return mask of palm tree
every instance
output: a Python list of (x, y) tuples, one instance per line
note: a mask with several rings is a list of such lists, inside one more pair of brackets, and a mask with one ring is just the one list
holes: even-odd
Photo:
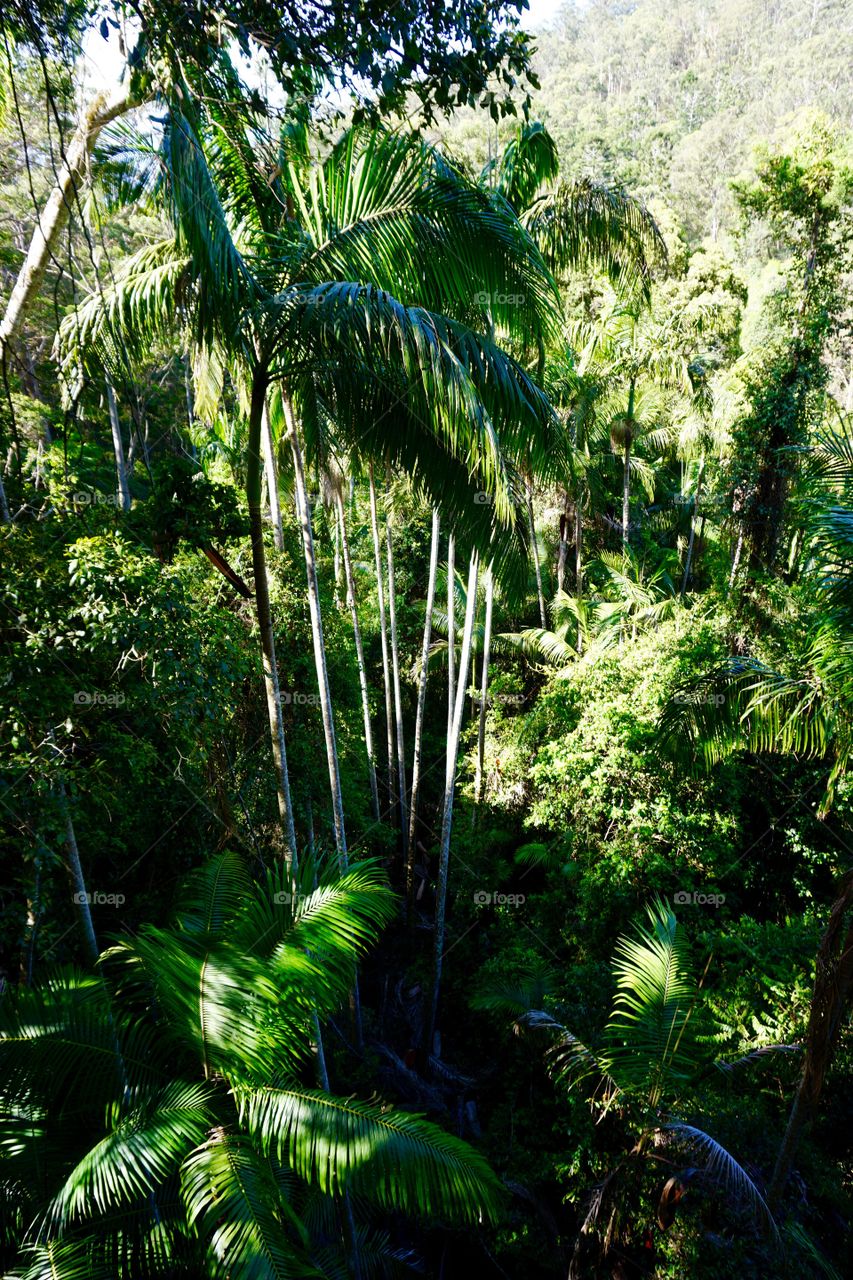
[(412, 783), (409, 810), (408, 856), (406, 870), (406, 890), (407, 912), (411, 913), (413, 904), (415, 859), (417, 846), (417, 816), (422, 764), (423, 736), (432, 631), (432, 621), (438, 564), (440, 523), (438, 510), (433, 508), (432, 517), (429, 565), (422, 647), (418, 677), (418, 689), (412, 773)]
[(542, 1031), (553, 1041), (546, 1055), (554, 1077), (562, 1087), (588, 1087), (591, 1103), (598, 1112), (616, 1114), (624, 1128), (625, 1154), (590, 1196), (587, 1212), (578, 1235), (570, 1275), (576, 1277), (589, 1274), (594, 1263), (582, 1252), (595, 1237), (602, 1255), (616, 1254), (639, 1230), (631, 1215), (631, 1188), (652, 1170), (657, 1178), (656, 1152), (666, 1149), (676, 1168), (660, 1196), (658, 1223), (663, 1229), (671, 1224), (678, 1201), (689, 1187), (704, 1182), (721, 1186), (733, 1200), (748, 1205), (776, 1241), (778, 1232), (763, 1195), (738, 1161), (707, 1132), (682, 1117), (701, 1108), (706, 1076), (718, 1066), (730, 1070), (758, 1056), (748, 1053), (733, 1063), (716, 1063), (707, 1048), (719, 1034), (701, 1000), (701, 988), (695, 979), (685, 941), (672, 911), (658, 900), (648, 910), (649, 924), (618, 940), (612, 965), (616, 994), (609, 1019), (598, 1044), (585, 1043), (542, 1008), (519, 1011), (519, 993), (504, 986), (482, 992), (475, 1001), (481, 1008), (512, 1013), (519, 1029)]
[[(173, 928), (147, 926), (103, 955), (98, 978), (60, 970), (41, 987), (7, 992), (0, 1008), (0, 1083), (5, 1192), (13, 1212), (8, 1219), (25, 1273), (72, 1280), (82, 1277), (190, 1274), (273, 1280), (296, 1274), (371, 1274), (396, 1255), (381, 1220), (388, 1213), (431, 1215), (471, 1224), (497, 1213), (502, 1189), (479, 1153), (420, 1117), (306, 1085), (314, 1014), (335, 1012), (351, 983), (354, 966), (396, 911), (375, 864), (363, 863), (344, 872), (310, 865), (292, 878), (282, 864), (257, 885), (237, 857), (223, 853), (193, 878)], [(366, 1218), (348, 1229), (344, 1204), (348, 1196)]]
[[(513, 289), (527, 300), (519, 315), (511, 305), (490, 307), (499, 321), (540, 331), (554, 290), (532, 244), (508, 209), (499, 218), (483, 194), (447, 169), (434, 152), (391, 135), (350, 131), (321, 168), (319, 181), (309, 179), (305, 140), (268, 141), (211, 107), (217, 141), (208, 143), (196, 108), (173, 106), (166, 135), (177, 239), (139, 256), (105, 299), (100, 295), (69, 319), (65, 340), (72, 346), (92, 343), (109, 323), (141, 335), (169, 327), (176, 296), (186, 298), (195, 340), (202, 347), (217, 342), (241, 362), (250, 383), (247, 480), (257, 597), (272, 731), (289, 834), (292, 827), (260, 520), (261, 432), (271, 381), (283, 385), (310, 597), (315, 598), (316, 570), (301, 460), (302, 438), (319, 449), (328, 423), (334, 422), (339, 441), (349, 451), (412, 467), (420, 484), (497, 558), (521, 563), (511, 485), (499, 442), (537, 437), (545, 454), (553, 453), (547, 401), (518, 365), (466, 324), (398, 302), (386, 289), (450, 305), (469, 319), (478, 315), (470, 290), (472, 272), (498, 297)], [(312, 607), (312, 626), (336, 832), (341, 855), (346, 850), (333, 719), (318, 610)], [(496, 502), (488, 513), (471, 504), (472, 468)], [(266, 144), (277, 175), (274, 184), (258, 183), (256, 161)], [(378, 399), (397, 407), (395, 428), (371, 411)], [(350, 283), (366, 276), (371, 285)]]

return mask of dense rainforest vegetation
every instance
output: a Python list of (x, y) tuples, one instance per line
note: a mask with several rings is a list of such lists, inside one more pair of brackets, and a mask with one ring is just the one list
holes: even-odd
[(227, 0), (217, 11), (182, 0), (12, 0), (0, 17), (0, 1185), (0, 1262), (16, 1280), (346, 1277), (830, 1277), (853, 1275), (853, 774), (853, 4), (848, 0), (602, 0), (567, 5), (535, 39), (518, 23), (521, 2)]

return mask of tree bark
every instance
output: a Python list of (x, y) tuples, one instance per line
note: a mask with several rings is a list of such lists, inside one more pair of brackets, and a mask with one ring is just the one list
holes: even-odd
[(841, 891), (832, 908), (829, 921), (817, 954), (815, 980), (807, 1030), (803, 1071), (767, 1194), (768, 1204), (772, 1212), (778, 1207), (793, 1166), (800, 1137), (816, 1118), (826, 1076), (845, 1013), (853, 994), (853, 871), (849, 871), (843, 880)]
[(377, 582), (377, 593), (382, 657), (386, 728), (389, 805), (392, 810), (397, 806), (395, 774), (394, 724), (392, 706), (390, 669), (389, 661), (383, 572), (378, 522), (375, 485), (372, 462), (369, 466), (369, 487), (371, 522)]
[[(84, 948), (87, 958), (94, 967), (99, 957), (99, 951), (91, 913), (90, 896), (87, 890), (68, 798), (64, 779), (60, 776), (57, 787), (60, 805), (65, 831), (65, 839), (68, 855), (68, 869), (73, 891), (73, 901), (80, 926)], [(47, 740), (55, 755), (61, 760), (61, 754), (56, 742), (53, 726), (48, 729)]]
[(494, 591), (494, 583), (491, 565), (486, 574), (486, 594), (480, 701), (479, 715), (477, 760), (475, 780), (475, 806), (479, 806), (481, 800), (484, 772), (485, 734), (488, 699), (488, 684)]
[(120, 422), (115, 392), (111, 381), (107, 377), (106, 382), (106, 389), (117, 477), (118, 495), (122, 511), (128, 512), (131, 507), (131, 502)]
[(26, 257), (20, 269), (0, 326), (0, 361), (5, 361), (11, 345), (18, 334), (25, 318), (40, 290), (50, 260), (56, 256), (55, 252), (75, 205), (79, 200), (92, 152), (102, 129), (113, 120), (136, 105), (128, 88), (123, 88), (115, 96), (99, 93), (85, 111), (69, 144), (55, 184), (37, 221)]
[(285, 837), (285, 860), (291, 872), (296, 865), (297, 850), (287, 762), (285, 735), (266, 567), (261, 506), (261, 431), (269, 378), (264, 369), (258, 368), (253, 372), (247, 451), (247, 473), (246, 486), (255, 588), (256, 611), (261, 641), (263, 667), (272, 750), (276, 769), (276, 786), (279, 811)]
[(432, 1051), (440, 992), (445, 933), (446, 904), (455, 782), (460, 734), (465, 701), (467, 676), (471, 657), (476, 606), (478, 571), (478, 555), (473, 551), (469, 568), (466, 609), (452, 727), (447, 746), (446, 774), (443, 800), (438, 879), (436, 891), (432, 985), (423, 1035), (423, 1052), (427, 1057)]
[(626, 418), (626, 433), (624, 445), (623, 480), (622, 538), (623, 554), (627, 556), (629, 545), (630, 519), (630, 462), (633, 433), (635, 394), (635, 381), (633, 377), (630, 382), (628, 404)]
[(264, 463), (271, 522), (274, 534), (274, 545), (278, 551), (284, 551), (284, 540), (281, 509), (275, 453), (270, 417), (268, 407), (264, 406), (261, 432)]
[(563, 515), (561, 521), (561, 529), (556, 571), (557, 585), (558, 592), (564, 589), (565, 571), (568, 549), (568, 529), (570, 509), (570, 500), (568, 490), (565, 495)]
[(547, 630), (547, 621), (540, 560), (536, 535), (532, 498), (532, 484), (528, 477), (526, 481), (526, 492), (527, 508), (536, 581), (539, 613), (542, 630)]
[(696, 528), (696, 519), (698, 510), (699, 490), (697, 485), (697, 490), (694, 498), (691, 519), (689, 539), (683, 578), (681, 588), (680, 597), (683, 602), (690, 577), (694, 548)]
[(439, 544), (439, 516), (437, 508), (433, 508), (432, 517), (431, 546), (426, 602), (414, 740), (411, 794), (409, 812), (408, 851), (406, 873), (406, 896), (408, 913), (412, 912), (414, 892), (414, 869), (417, 841), (417, 815), (421, 773), (424, 717), (428, 677), (428, 663), (437, 572)]
[(294, 416), (290, 405), (285, 397), (283, 404), (293, 459), (297, 517), (301, 529), (306, 570), (313, 645), (330, 784), (336, 848), (343, 868), (347, 866), (347, 849), (339, 764), (324, 639), (312, 525), (301, 448)]
[[(575, 590), (576, 598), (580, 602), (582, 598), (583, 586), (582, 545), (583, 532), (581, 503), (579, 499), (575, 505)], [(577, 636), (577, 650), (580, 655), (583, 651), (583, 636), (582, 627), (579, 620)]]
[(452, 531), (448, 537), (447, 582), (448, 673), (448, 697), (447, 736), (448, 742), (451, 733), (455, 703), (455, 539)]
[(386, 552), (388, 576), (388, 594), (394, 703), (400, 833), (403, 864), (408, 863), (408, 827), (406, 770), (398, 640), (396, 600), (396, 586), (393, 549), (392, 526), (389, 505), (386, 505)]
[(336, 489), (336, 498), (339, 520), (341, 545), (348, 603), (350, 608), (354, 635), (362, 705), (365, 742), (367, 757), (372, 810), (375, 821), (379, 821), (380, 812), (379, 807), (375, 749), (373, 740), (364, 650), (358, 614), (355, 582), (346, 527), (344, 498), (340, 490)]

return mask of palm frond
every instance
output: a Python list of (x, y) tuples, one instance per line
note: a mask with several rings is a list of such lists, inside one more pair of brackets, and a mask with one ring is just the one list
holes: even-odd
[(378, 1103), (366, 1103), (294, 1087), (289, 1089), (252, 1089), (238, 1092), (242, 1115), (262, 1149), (287, 1162), (304, 1180), (333, 1195), (349, 1190), (388, 1209), (395, 1208), (416, 1215), (448, 1216), (458, 1221), (476, 1222), (497, 1217), (502, 1201), (501, 1187), (484, 1158), (470, 1146), (417, 1115), (389, 1109)]

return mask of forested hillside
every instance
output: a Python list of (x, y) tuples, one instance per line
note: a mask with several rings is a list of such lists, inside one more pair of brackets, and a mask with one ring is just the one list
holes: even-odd
[(574, 173), (622, 183), (642, 199), (665, 202), (673, 209), (690, 242), (732, 230), (738, 214), (730, 183), (748, 163), (753, 146), (770, 138), (786, 117), (807, 109), (817, 109), (847, 129), (853, 122), (853, 8), (848, 0), (778, 1), (761, 0), (641, 0), (637, 3), (604, 2), (565, 6), (549, 31), (539, 36), (536, 66), (543, 84), (535, 106), (558, 143), (564, 164)]
[(850, 3), (687, 2), (571, 5), (533, 44), (511, 4), (224, 2), (223, 7), (17, 0), (0, 17), (0, 1268), (10, 1280), (359, 1280), (410, 1275), (568, 1280), (837, 1280), (853, 1274), (853, 88)]

